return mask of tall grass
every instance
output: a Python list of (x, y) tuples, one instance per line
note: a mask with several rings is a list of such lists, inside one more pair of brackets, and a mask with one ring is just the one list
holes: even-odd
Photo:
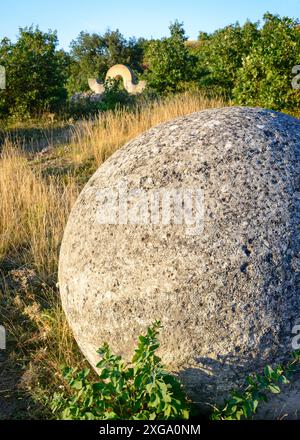
[(198, 93), (191, 94), (186, 93), (174, 96), (162, 101), (158, 101), (145, 105), (140, 106), (131, 112), (121, 109), (114, 112), (110, 111), (99, 115), (97, 121), (87, 121), (75, 128), (73, 140), (72, 159), (76, 162), (81, 162), (92, 156), (94, 157), (98, 165), (104, 161), (116, 150), (130, 140), (148, 129), (158, 124), (186, 114), (205, 109), (223, 107), (225, 104), (221, 98), (210, 99)]
[[(80, 361), (81, 357), (61, 307), (58, 294), (55, 286), (57, 275), (58, 253), (65, 225), (71, 208), (79, 191), (71, 177), (63, 184), (56, 178), (50, 177), (44, 178), (40, 167), (33, 164), (22, 149), (6, 140), (0, 155), (0, 322), (4, 324), (10, 338), (16, 342), (15, 351), (18, 361), (11, 358), (11, 369), (22, 360), (26, 366), (26, 379), (24, 387), (33, 399), (45, 402), (53, 386), (59, 386), (60, 366), (64, 361), (76, 366)], [(27, 277), (27, 273), (33, 274), (32, 284)], [(14, 276), (19, 277), (18, 282), (14, 284)]]
[(16, 260), (18, 264), (28, 264), (35, 267), (39, 273), (47, 278), (56, 276), (56, 271), (59, 247), (65, 225), (70, 209), (76, 198), (78, 191), (71, 179), (64, 187), (54, 178), (43, 179), (40, 168), (32, 169), (31, 164), (22, 150), (9, 142), (5, 142), (0, 157), (0, 260), (8, 256)]

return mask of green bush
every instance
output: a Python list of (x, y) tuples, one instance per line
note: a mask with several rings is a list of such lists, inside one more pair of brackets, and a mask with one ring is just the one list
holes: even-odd
[(102, 111), (113, 110), (117, 107), (130, 107), (134, 105), (135, 99), (134, 95), (130, 95), (124, 87), (122, 79), (108, 78), (104, 84), (105, 91), (102, 99), (99, 105), (99, 110)]
[(236, 104), (259, 106), (276, 110), (293, 110), (300, 107), (300, 90), (293, 90), (291, 83), (293, 77), (292, 68), (300, 63), (300, 30), (298, 21), (287, 17), (281, 17), (267, 13), (263, 17), (264, 21), (263, 26), (248, 21), (242, 26), (237, 23), (230, 25), (211, 34), (200, 33), (198, 44), (189, 50), (196, 56), (198, 60), (194, 68), (199, 71), (199, 87), (205, 91), (222, 96), (226, 99), (233, 99)]
[(146, 74), (147, 85), (149, 89), (152, 89), (162, 94), (180, 92), (186, 89), (185, 83), (194, 79), (194, 66), (197, 60), (195, 56), (191, 54), (185, 44), (187, 39), (183, 28), (183, 24), (176, 21), (169, 27), (171, 35), (170, 37), (152, 41), (147, 45), (145, 57), (146, 63), (148, 67)]
[(293, 109), (300, 106), (300, 90), (292, 90), (291, 83), (293, 77), (292, 70), (293, 66), (300, 64), (300, 34), (298, 22), (286, 17), (281, 18), (278, 16), (267, 13), (264, 17), (265, 22), (259, 37), (255, 42), (249, 54), (244, 58), (242, 67), (238, 70), (233, 95), (236, 103), (245, 105), (260, 106), (276, 110), (289, 109)]
[(98, 96), (91, 93), (86, 93), (78, 94), (77, 99), (72, 98), (70, 101), (68, 115), (76, 119), (83, 118), (97, 115), (97, 113), (111, 110), (111, 111), (122, 108), (129, 110), (135, 107), (136, 103), (136, 96), (130, 94), (125, 90), (122, 80), (109, 78), (109, 79), (105, 81), (104, 86), (105, 90), (103, 94)]
[(196, 51), (198, 59), (198, 69), (202, 68), (204, 74), (200, 77), (199, 86), (206, 91), (220, 95), (227, 99), (232, 97), (232, 93), (236, 80), (239, 68), (242, 67), (243, 61), (251, 51), (254, 43), (259, 37), (258, 23), (252, 23), (248, 21), (242, 27), (238, 23), (230, 25), (216, 31), (209, 35), (202, 32), (199, 36), (199, 45)]
[(121, 357), (112, 354), (108, 345), (104, 344), (98, 351), (103, 359), (96, 365), (99, 370), (99, 382), (92, 382), (89, 378), (90, 370), (86, 369), (80, 372), (70, 368), (64, 368), (64, 376), (70, 387), (71, 397), (67, 397), (62, 393), (55, 393), (51, 405), (53, 413), (60, 419), (132, 419), (136, 420), (173, 419), (189, 419), (189, 404), (177, 379), (165, 371), (159, 358), (155, 353), (159, 346), (158, 337), (161, 322), (157, 321), (148, 330), (146, 336), (140, 336), (138, 345), (131, 363), (127, 365)]
[(0, 94), (0, 119), (5, 117), (26, 119), (31, 117), (40, 116), (44, 112), (58, 112), (64, 105), (66, 100), (67, 94), (65, 87), (68, 71), (69, 57), (65, 52), (57, 49), (58, 41), (56, 32), (49, 31), (48, 33), (44, 33), (37, 28), (30, 27), (19, 30), (19, 35), (16, 43), (12, 43), (9, 39), (5, 38), (0, 43), (0, 64), (6, 68), (6, 90), (2, 90)]

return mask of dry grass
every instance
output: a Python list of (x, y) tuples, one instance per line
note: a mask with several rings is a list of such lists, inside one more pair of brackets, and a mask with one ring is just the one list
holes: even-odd
[[(22, 150), (9, 142), (5, 142), (0, 158), (0, 322), (4, 324), (16, 350), (19, 365), (20, 357), (26, 366), (26, 374), (25, 387), (32, 397), (39, 398), (47, 395), (47, 386), (51, 394), (54, 384), (58, 385), (60, 366), (63, 362), (69, 362), (76, 366), (80, 358), (76, 345), (61, 308), (58, 294), (54, 287), (56, 280), (59, 247), (66, 222), (71, 208), (78, 194), (78, 189), (71, 178), (63, 185), (54, 177), (43, 178), (41, 169), (33, 165)], [(12, 357), (10, 370), (14, 371), (15, 361)]]
[(49, 277), (55, 276), (57, 264), (58, 251), (64, 228), (70, 209), (78, 194), (72, 179), (64, 186), (60, 185), (55, 178), (43, 179), (39, 167), (33, 170), (23, 151), (7, 141), (0, 156), (0, 232), (0, 259), (10, 254), (21, 263), (26, 263), (34, 266), (40, 274)]
[(148, 129), (158, 124), (189, 113), (206, 109), (213, 108), (224, 107), (226, 103), (221, 99), (209, 99), (198, 93), (190, 94), (186, 93), (175, 96), (163, 101), (159, 101), (151, 104), (142, 106), (131, 112), (127, 112), (123, 110), (101, 114), (95, 122), (87, 121), (75, 129), (72, 152), (72, 158), (75, 162), (80, 163), (93, 155), (98, 165), (104, 161), (115, 151), (127, 142)]

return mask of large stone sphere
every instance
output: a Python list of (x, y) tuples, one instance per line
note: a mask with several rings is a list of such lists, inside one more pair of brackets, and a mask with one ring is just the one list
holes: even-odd
[(163, 362), (170, 370), (178, 373), (191, 397), (198, 403), (216, 402), (225, 397), (228, 390), (243, 383), (246, 373), (259, 370), (267, 363), (275, 363), (286, 360), (292, 350), (292, 327), (300, 321), (300, 243), (299, 239), (300, 167), (300, 121), (287, 115), (257, 108), (230, 107), (199, 112), (156, 126), (127, 144), (110, 157), (96, 172), (82, 191), (71, 213), (62, 242), (59, 269), (59, 282), (63, 307), (78, 344), (93, 367), (99, 358), (95, 350), (107, 340), (113, 351), (130, 360), (138, 338), (154, 320), (159, 319), (163, 326), (159, 353)]

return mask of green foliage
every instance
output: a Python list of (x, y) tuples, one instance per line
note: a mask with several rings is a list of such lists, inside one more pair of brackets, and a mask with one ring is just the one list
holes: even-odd
[(49, 31), (48, 33), (44, 33), (37, 28), (29, 28), (19, 29), (19, 36), (17, 42), (13, 43), (7, 39), (3, 39), (0, 44), (0, 64), (6, 68), (7, 89), (0, 93), (0, 118), (7, 116), (18, 118), (26, 118), (39, 115), (46, 111), (56, 111), (64, 104), (66, 97), (66, 91), (64, 87), (66, 80), (69, 62), (69, 56), (62, 51), (57, 51), (56, 49), (58, 42), (56, 32)]
[[(300, 28), (297, 20), (265, 13), (263, 25), (247, 21), (242, 27), (238, 22), (210, 34), (200, 32), (198, 41), (188, 41), (182, 23), (175, 21), (170, 27), (170, 36), (161, 40), (127, 39), (117, 30), (108, 30), (104, 34), (81, 32), (76, 40), (72, 41), (70, 54), (57, 49), (58, 42), (56, 32), (49, 31), (45, 33), (34, 27), (20, 29), (17, 42), (13, 43), (5, 37), (0, 43), (0, 64), (6, 68), (7, 90), (0, 90), (0, 120), (7, 118), (23, 119), (37, 117), (46, 112), (66, 113), (66, 97), (71, 98), (75, 93), (89, 91), (88, 78), (94, 77), (104, 82), (106, 72), (112, 65), (120, 63), (129, 65), (139, 77), (143, 77), (147, 80), (148, 90), (142, 94), (153, 93), (160, 95), (200, 89), (209, 96), (221, 95), (224, 99), (231, 99), (237, 104), (258, 106), (291, 112), (300, 107), (300, 90), (294, 90), (291, 85), (293, 75), (292, 68), (300, 63)], [(78, 117), (121, 106), (131, 106), (133, 98), (128, 96), (119, 84), (108, 85), (101, 103), (91, 100), (71, 103), (71, 113)]]
[(177, 21), (170, 26), (171, 37), (158, 40), (154, 40), (149, 43), (146, 49), (146, 62), (148, 69), (146, 73), (146, 77), (149, 88), (155, 90), (160, 93), (171, 93), (183, 91), (185, 87), (183, 83), (194, 79), (194, 66), (197, 58), (190, 54), (185, 44), (187, 38), (182, 24)]
[(202, 70), (200, 77), (199, 86), (207, 92), (211, 92), (233, 100), (236, 104), (259, 106), (279, 110), (292, 110), (300, 106), (300, 91), (291, 89), (291, 81), (293, 76), (292, 67), (300, 63), (300, 32), (298, 22), (292, 19), (265, 13), (263, 26), (259, 28), (259, 23), (246, 22), (242, 27), (237, 23), (216, 31), (209, 35), (202, 32), (199, 36), (199, 45), (191, 49), (193, 54), (197, 56), (198, 60), (196, 67), (198, 71)]
[(258, 374), (254, 373), (246, 378), (247, 386), (243, 392), (233, 391), (229, 399), (224, 402), (223, 406), (215, 408), (211, 416), (211, 420), (239, 420), (242, 418), (249, 418), (256, 413), (259, 403), (268, 401), (267, 393), (270, 392), (277, 395), (281, 391), (280, 386), (289, 383), (289, 379), (296, 370), (296, 366), (300, 361), (300, 350), (293, 352), (293, 359), (285, 366), (280, 365), (273, 368), (270, 366), (265, 367), (263, 374)]
[(98, 382), (91, 382), (89, 378), (90, 370), (86, 369), (80, 372), (70, 368), (64, 369), (64, 376), (71, 388), (72, 396), (67, 398), (61, 393), (55, 393), (51, 404), (52, 410), (60, 419), (141, 419), (145, 420), (164, 419), (189, 419), (189, 406), (178, 381), (175, 377), (165, 372), (159, 358), (155, 353), (159, 346), (158, 337), (161, 322), (157, 321), (148, 330), (146, 336), (140, 336), (137, 348), (131, 364), (126, 364), (121, 357), (112, 354), (108, 345), (104, 344), (98, 351), (102, 359), (96, 366), (100, 370)]
[(236, 102), (247, 105), (257, 105), (277, 110), (286, 109), (292, 109), (300, 106), (300, 91), (292, 89), (291, 84), (292, 76), (292, 67), (300, 63), (300, 34), (297, 22), (287, 17), (281, 17), (267, 13), (264, 17), (265, 23), (260, 33), (260, 37), (256, 40), (250, 53), (243, 60), (243, 66), (239, 69), (233, 93)]
[(200, 87), (207, 89), (227, 98), (232, 98), (232, 90), (235, 84), (238, 70), (242, 65), (243, 59), (249, 54), (254, 43), (259, 38), (258, 23), (252, 23), (248, 21), (243, 27), (237, 23), (226, 27), (217, 31), (210, 35), (202, 32), (199, 36), (199, 42), (202, 43), (197, 52), (198, 58), (198, 63), (202, 68), (205, 73), (200, 80)]
[(72, 57), (71, 71), (67, 86), (69, 95), (82, 91), (88, 90), (88, 85), (87, 80), (94, 77), (103, 82), (108, 69), (115, 64), (127, 64), (137, 73), (142, 72), (142, 65), (144, 40), (132, 38), (127, 41), (119, 31), (120, 30), (112, 31), (108, 30), (104, 35), (95, 33), (91, 34), (86, 32), (81, 32), (77, 38), (71, 42), (71, 59)]
[(136, 105), (136, 97), (130, 94), (125, 90), (122, 79), (110, 78), (104, 82), (104, 93), (98, 98), (91, 94), (83, 94), (76, 97), (78, 98), (70, 100), (69, 115), (76, 119), (93, 116), (101, 112), (123, 108), (128, 110)]
[(129, 94), (125, 89), (123, 83), (123, 79), (110, 78), (104, 82), (105, 93), (104, 91), (103, 98), (100, 103), (99, 108), (100, 111), (114, 110), (121, 107), (128, 107), (134, 104), (134, 96)]

